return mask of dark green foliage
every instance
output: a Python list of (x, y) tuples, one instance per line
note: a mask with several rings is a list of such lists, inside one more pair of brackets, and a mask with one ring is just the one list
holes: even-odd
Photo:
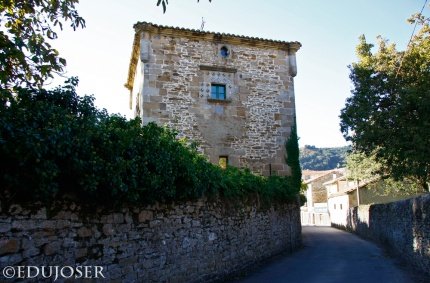
[(219, 179), (220, 183), (217, 184), (218, 190), (223, 197), (238, 199), (251, 195), (258, 195), (258, 196), (262, 202), (268, 204), (272, 202), (294, 200), (300, 190), (295, 187), (295, 184), (291, 177), (281, 177), (277, 176), (265, 177), (255, 175), (245, 168), (245, 170), (233, 167), (229, 167), (225, 170), (219, 169), (219, 167), (214, 166), (217, 170), (221, 170), (221, 175)]
[(310, 145), (306, 145), (300, 149), (300, 162), (302, 169), (311, 170), (330, 170), (336, 168), (340, 168), (345, 167), (346, 164), (345, 159), (347, 154), (351, 147), (347, 146), (343, 147), (325, 148), (319, 148)]
[(286, 162), (289, 166), (291, 169), (291, 179), (294, 187), (299, 188), (300, 190), (302, 176), (300, 163), (299, 156), (300, 154), (296, 126), (294, 125), (291, 129), (291, 134), (289, 138), (286, 143), (286, 151), (287, 155), (286, 158)]
[(379, 38), (378, 49), (372, 53), (373, 44), (367, 43), (364, 36), (360, 37), (360, 42), (357, 48), (358, 62), (352, 64), (350, 77), (353, 84), (352, 96), (347, 99), (345, 107), (341, 112), (341, 129), (346, 139), (352, 142), (355, 150), (360, 151), (369, 156), (374, 153), (377, 160), (382, 166), (384, 173), (398, 180), (405, 178), (413, 178), (427, 191), (430, 177), (430, 36), (429, 19), (425, 19), (422, 15), (415, 15), (411, 20), (418, 23), (422, 26), (420, 30), (412, 39), (406, 52), (398, 52), (394, 44), (388, 44), (387, 40)]
[(85, 20), (79, 16), (75, 7), (79, 0), (0, 0), (0, 88), (12, 88), (15, 86), (23, 85), (35, 87), (40, 87), (49, 78), (53, 77), (53, 74), (62, 72), (66, 63), (64, 59), (59, 57), (58, 51), (53, 48), (47, 41), (57, 39), (57, 30), (62, 30), (64, 23), (69, 23), (74, 30), (80, 27), (85, 27)]
[(119, 205), (124, 203), (143, 204), (158, 201), (163, 202), (195, 199), (204, 195), (220, 195), (228, 198), (241, 199), (250, 195), (258, 195), (260, 199), (267, 203), (294, 199), (299, 190), (291, 178), (275, 177), (266, 178), (254, 175), (248, 171), (230, 167), (225, 170), (210, 163), (193, 148), (176, 139), (176, 133), (151, 123), (142, 128), (140, 119), (129, 120), (117, 115), (109, 115), (105, 110), (101, 111), (95, 108), (92, 97), (79, 97), (75, 91), (76, 80), (71, 80), (66, 86), (52, 90), (34, 89), (19, 89), (12, 95), (8, 90), (1, 90), (0, 119), (0, 197), (2, 202), (37, 201), (48, 203), (65, 197), (83, 203), (92, 204)]
[(299, 195), (298, 200), (301, 206), (306, 202), (306, 198), (303, 193), (306, 186), (302, 182), (302, 175), (300, 163), (300, 153), (298, 141), (299, 139), (297, 135), (297, 129), (295, 124), (291, 129), (291, 134), (285, 145), (286, 151), (286, 162), (289, 166), (291, 170), (291, 175), (288, 179), (289, 181), (287, 186), (294, 188), (294, 192)]

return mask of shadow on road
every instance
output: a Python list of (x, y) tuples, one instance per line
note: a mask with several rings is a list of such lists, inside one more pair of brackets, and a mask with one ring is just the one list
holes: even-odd
[(295, 253), (276, 257), (259, 267), (254, 268), (241, 278), (229, 282), (253, 283), (270, 282), (307, 283), (341, 283), (345, 282), (352, 283), (370, 283), (374, 282), (381, 283), (413, 283), (430, 282), (423, 278), (419, 278), (420, 274), (415, 274), (410, 270), (400, 265), (400, 261), (390, 257), (379, 247), (373, 243), (364, 240), (353, 234), (330, 227), (303, 226), (302, 232), (303, 238), (303, 248)]

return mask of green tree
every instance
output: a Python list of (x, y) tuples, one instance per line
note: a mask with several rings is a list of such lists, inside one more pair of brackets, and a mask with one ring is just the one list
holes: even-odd
[(84, 19), (80, 17), (75, 7), (79, 0), (0, 0), (0, 88), (11, 88), (16, 86), (39, 87), (49, 78), (53, 76), (53, 73), (61, 73), (66, 64), (65, 59), (59, 57), (59, 53), (47, 41), (58, 38), (57, 31), (62, 29), (64, 23), (68, 22), (73, 29), (86, 26)]
[(396, 46), (378, 37), (378, 50), (372, 54), (373, 44), (367, 43), (364, 36), (360, 36), (360, 42), (357, 47), (358, 62), (352, 64), (350, 77), (354, 86), (351, 97), (347, 99), (345, 108), (341, 110), (341, 130), (346, 140), (352, 141), (354, 149), (369, 155), (374, 152), (377, 160), (382, 164), (384, 170), (397, 180), (407, 177), (414, 178), (427, 192), (430, 173), (430, 33), (429, 20), (420, 15), (415, 15), (410, 22), (421, 24), (421, 29), (412, 39), (406, 51), (401, 52), (396, 50)]
[(377, 162), (375, 155), (373, 153), (369, 156), (362, 152), (355, 151), (348, 154), (346, 158), (346, 165), (348, 178), (352, 179), (358, 182), (369, 180), (373, 179), (379, 175), (381, 171), (381, 164)]
[(300, 149), (300, 161), (302, 169), (311, 170), (330, 170), (336, 168), (340, 168), (345, 166), (345, 160), (347, 152), (350, 150), (350, 146), (339, 147), (329, 148), (318, 148), (314, 146), (310, 145), (306, 145)]
[[(384, 173), (382, 164), (377, 161), (375, 154), (367, 155), (363, 152), (353, 151), (347, 155), (346, 161), (347, 175), (348, 178), (355, 181), (357, 186), (366, 182), (368, 182), (368, 189), (377, 191), (375, 192), (382, 196), (388, 195), (397, 196), (413, 196), (425, 192), (422, 187), (412, 180), (406, 177), (400, 181), (392, 178)], [(358, 199), (359, 201), (359, 194)]]
[(87, 204), (120, 205), (124, 203), (142, 204), (157, 201), (163, 202), (188, 200), (206, 196), (216, 195), (239, 200), (257, 196), (265, 204), (295, 200), (300, 188), (300, 174), (297, 158), (297, 141), (291, 140), (287, 149), (288, 161), (293, 173), (291, 177), (272, 176), (268, 178), (252, 174), (249, 170), (229, 167), (224, 170), (208, 162), (206, 158), (197, 152), (196, 147), (187, 145), (186, 141), (178, 140), (175, 132), (152, 123), (142, 127), (141, 119), (128, 120), (124, 117), (109, 114), (104, 110), (98, 110), (94, 105), (94, 98), (90, 96), (79, 96), (76, 91), (77, 79), (72, 77), (64, 86), (49, 90), (41, 88), (17, 88), (13, 90), (0, 90), (2, 93), (9, 92), (9, 102), (0, 104), (0, 201), (2, 205), (6, 203), (39, 201), (50, 203), (58, 199), (69, 198)]
[(299, 154), (300, 154), (298, 141), (299, 139), (297, 133), (296, 125), (294, 124), (291, 128), (291, 132), (290, 136), (285, 145), (286, 153), (286, 164), (290, 167), (291, 171), (291, 177), (293, 186), (299, 191), (301, 187), (302, 183), (301, 178), (302, 180), (302, 175), (300, 163)]

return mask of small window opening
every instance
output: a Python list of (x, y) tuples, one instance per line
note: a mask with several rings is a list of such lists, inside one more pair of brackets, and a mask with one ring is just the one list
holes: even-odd
[(226, 100), (226, 86), (221, 84), (211, 84), (211, 98), (214, 99), (222, 100)]
[(227, 58), (228, 57), (230, 53), (229, 49), (225, 46), (221, 47), (220, 51), (220, 55), (224, 58)]
[(226, 169), (228, 165), (228, 156), (219, 156), (219, 165), (222, 169)]

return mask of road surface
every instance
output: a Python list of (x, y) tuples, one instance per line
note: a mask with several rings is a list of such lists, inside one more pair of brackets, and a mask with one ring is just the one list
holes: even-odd
[(293, 254), (276, 259), (256, 270), (251, 272), (246, 277), (234, 282), (247, 283), (283, 282), (294, 283), (370, 283), (374, 282), (381, 283), (410, 283), (425, 282), (423, 278), (418, 278), (409, 271), (401, 267), (398, 262), (384, 254), (378, 246), (362, 239), (353, 234), (330, 227), (315, 227), (305, 226), (302, 231), (304, 248)]

